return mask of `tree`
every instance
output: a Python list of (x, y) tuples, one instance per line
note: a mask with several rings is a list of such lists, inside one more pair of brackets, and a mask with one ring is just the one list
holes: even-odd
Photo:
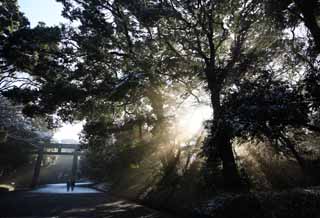
[(296, 150), (295, 146), (288, 137), (288, 133), (292, 133), (292, 129), (308, 128), (310, 121), (309, 114), (310, 112), (309, 103), (304, 97), (299, 88), (285, 81), (275, 79), (273, 73), (265, 71), (255, 78), (244, 79), (239, 85), (239, 88), (229, 95), (225, 100), (224, 106), (228, 108), (227, 117), (233, 124), (233, 134), (238, 137), (248, 140), (252, 139), (269, 140), (272, 145), (278, 150), (284, 151), (289, 150), (293, 155), (302, 168), (305, 168), (304, 160)]
[[(1, 29), (0, 35), (1, 39), (0, 46), (0, 91), (1, 95), (10, 90), (12, 94), (7, 93), (7, 96), (19, 98), (15, 93), (19, 90), (23, 90), (23, 98), (15, 100), (28, 106), (23, 110), (27, 114), (31, 115), (40, 110), (39, 108), (32, 107), (32, 101), (36, 101), (38, 95), (46, 93), (39, 93), (39, 88), (46, 80), (52, 80), (56, 75), (52, 72), (60, 70), (62, 66), (59, 62), (63, 56), (59, 51), (59, 44), (61, 40), (61, 36), (60, 29), (56, 27), (46, 27), (44, 23), (40, 23), (37, 27), (31, 29), (28, 21), (19, 10), (17, 1), (4, 1), (0, 6), (1, 17), (0, 21)], [(68, 53), (64, 51), (66, 56)]]
[(2, 15), (0, 19), (0, 90), (6, 89), (11, 86), (12, 80), (14, 76), (14, 71), (15, 71), (11, 65), (7, 63), (5, 57), (4, 58), (5, 53), (4, 48), (7, 41), (12, 35), (15, 32), (28, 26), (28, 21), (18, 9), (17, 1), (3, 1), (0, 6), (0, 14)]
[[(51, 119), (50, 115), (57, 111), (57, 107), (63, 103), (67, 99), (73, 99), (80, 98), (79, 91), (73, 92), (76, 88), (76, 84), (68, 84), (67, 77), (58, 73), (68, 71), (65, 64), (68, 60), (69, 51), (62, 49), (62, 33), (58, 27), (47, 27), (43, 24), (40, 24), (33, 29), (28, 28), (17, 31), (8, 39), (4, 47), (4, 53), (3, 57), (6, 61), (7, 65), (11, 66), (12, 74), (8, 78), (12, 80), (3, 80), (8, 85), (1, 90), (3, 95), (25, 105), (23, 112), (30, 117), (35, 116), (44, 116), (49, 115), (48, 119)], [(65, 112), (65, 119), (68, 119), (67, 114), (68, 108), (66, 107), (60, 111), (62, 117)]]
[[(276, 1), (272, 0), (265, 0), (265, 10), (266, 16), (270, 17), (275, 23), (277, 28), (291, 33), (290, 39), (288, 41), (288, 55), (296, 65), (301, 65), (302, 67), (295, 72), (296, 75), (300, 75), (302, 70), (304, 79), (301, 83), (304, 87), (305, 99), (310, 102), (312, 110), (319, 111), (319, 98), (317, 90), (319, 89), (319, 65), (320, 43), (320, 36), (319, 15), (320, 4), (318, 0), (305, 1), (297, 0)], [(301, 23), (310, 32), (308, 33), (304, 32)], [(319, 129), (317, 128), (309, 126), (313, 131), (319, 131)], [(312, 122), (317, 125), (317, 122)]]
[(241, 184), (232, 150), (232, 144), (231, 125), (225, 117), (226, 112), (222, 104), (224, 96), (224, 92), (236, 82), (246, 71), (254, 59), (249, 59), (255, 51), (259, 48), (257, 43), (262, 38), (254, 37), (254, 33), (260, 26), (263, 21), (260, 16), (259, 9), (260, 4), (256, 1), (232, 1), (228, 4), (224, 1), (190, 1), (186, 2), (174, 1), (168, 1), (168, 4), (163, 4), (163, 9), (171, 12), (164, 17), (163, 21), (159, 21), (159, 33), (162, 41), (168, 45), (169, 49), (173, 50), (178, 56), (183, 57), (188, 61), (197, 62), (200, 64), (200, 70), (205, 74), (199, 75), (206, 81), (208, 90), (211, 97), (211, 102), (213, 110), (212, 141), (204, 149), (204, 153), (207, 157), (207, 163), (210, 164), (215, 161), (216, 156), (214, 151), (217, 150), (223, 164), (223, 170), (226, 186), (235, 187)]
[(320, 49), (320, 27), (318, 23), (320, 13), (319, 15), (320, 4), (318, 0), (303, 1), (301, 0), (290, 0), (282, 1), (266, 0), (266, 9), (267, 15), (273, 17), (276, 22), (283, 28), (292, 28), (298, 27), (301, 22), (307, 27), (310, 32), (312, 37), (311, 44), (315, 44), (315, 49), (319, 55)]
[(0, 129), (5, 131), (7, 136), (5, 140), (0, 142), (1, 157), (0, 160), (0, 168), (3, 174), (10, 173), (14, 170), (24, 165), (29, 163), (32, 157), (31, 152), (35, 150), (40, 145), (45, 141), (50, 141), (52, 134), (46, 127), (46, 123), (40, 119), (32, 119), (24, 117), (21, 111), (22, 107), (17, 106), (13, 105), (10, 101), (2, 96), (0, 96)]
[[(162, 77), (169, 81), (178, 78), (199, 76), (205, 79), (210, 93), (214, 113), (213, 142), (218, 148), (223, 163), (226, 182), (232, 186), (240, 183), (232, 150), (229, 124), (224, 121), (224, 111), (222, 111), (221, 101), (223, 97), (223, 90), (232, 85), (232, 79), (239, 77), (245, 70), (245, 66), (249, 64), (241, 60), (246, 41), (250, 34), (250, 25), (256, 25), (259, 14), (253, 12), (260, 6), (257, 2), (233, 1), (228, 5), (222, 1), (216, 2), (187, 2), (171, 1), (158, 3), (151, 1), (147, 3), (139, 2), (116, 1), (112, 3), (108, 1), (94, 2), (60, 1), (65, 5), (64, 15), (72, 20), (78, 20), (82, 23), (79, 28), (80, 32), (75, 34), (73, 39), (76, 45), (78, 55), (84, 60), (78, 63), (75, 71), (76, 80), (83, 81), (89, 91), (84, 94), (90, 96), (96, 100), (100, 98), (99, 93), (113, 93), (107, 98), (112, 102), (125, 101), (126, 106), (131, 101), (146, 95), (149, 99), (158, 121), (163, 120), (164, 112), (159, 88), (166, 84)], [(205, 152), (208, 156), (208, 162), (211, 162), (211, 145)], [(161, 132), (161, 123), (158, 128), (154, 128), (155, 132)], [(249, 43), (254, 45), (258, 39), (252, 39)], [(141, 90), (149, 89), (145, 92), (137, 92), (137, 87)], [(110, 15), (112, 19), (105, 18)], [(157, 61), (157, 56), (161, 56)], [(84, 76), (84, 72), (89, 73)], [(163, 77), (163, 73), (168, 77)], [(102, 99), (107, 99), (104, 95)]]

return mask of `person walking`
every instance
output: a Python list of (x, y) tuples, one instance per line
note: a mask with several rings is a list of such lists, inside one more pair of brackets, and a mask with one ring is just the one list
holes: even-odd
[(70, 189), (70, 184), (71, 186), (69, 179), (66, 184), (67, 190), (68, 193)]
[(71, 184), (71, 190), (73, 193), (75, 186), (75, 180), (72, 180), (70, 186)]

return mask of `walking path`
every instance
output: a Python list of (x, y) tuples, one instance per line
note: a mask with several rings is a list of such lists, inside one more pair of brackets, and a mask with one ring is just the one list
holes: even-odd
[(37, 189), (31, 191), (29, 192), (36, 193), (42, 193), (65, 194), (78, 194), (101, 193), (100, 191), (87, 187), (91, 183), (77, 183), (77, 184), (73, 191), (71, 191), (71, 189), (68, 191), (67, 192), (66, 184), (50, 184), (40, 187)]
[(30, 191), (20, 191), (4, 193), (0, 193), (0, 217), (24, 217), (28, 218), (53, 217), (57, 218), (61, 217), (65, 218), (78, 217), (84, 218), (88, 217), (93, 218), (95, 217), (102, 218), (173, 218), (175, 217), (123, 200), (114, 198), (107, 194), (88, 187), (79, 187), (78, 184), (73, 192), (66, 192), (66, 184), (54, 184), (38, 188), (38, 189)]

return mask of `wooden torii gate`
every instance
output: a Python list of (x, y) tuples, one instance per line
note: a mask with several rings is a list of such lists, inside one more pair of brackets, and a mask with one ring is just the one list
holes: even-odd
[[(80, 151), (80, 144), (67, 144), (55, 143), (51, 143), (49, 144), (44, 144), (40, 146), (37, 147), (38, 151), (33, 153), (38, 155), (37, 156), (37, 157), (35, 165), (34, 172), (32, 180), (31, 185), (32, 188), (36, 187), (38, 183), (40, 174), (42, 160), (44, 155), (73, 155), (72, 171), (71, 176), (71, 180), (75, 181), (76, 179), (77, 170), (78, 166), (78, 156), (83, 154)], [(58, 151), (46, 151), (47, 147), (48, 148), (58, 149)], [(75, 151), (71, 152), (66, 152), (61, 149), (72, 149)]]

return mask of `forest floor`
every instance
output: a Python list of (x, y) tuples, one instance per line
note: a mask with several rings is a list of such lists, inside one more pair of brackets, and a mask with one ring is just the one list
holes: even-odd
[(255, 191), (239, 193), (222, 193), (203, 196), (201, 199), (187, 198), (176, 193), (172, 194), (170, 198), (166, 197), (165, 200), (161, 199), (161, 193), (154, 193), (152, 198), (141, 199), (137, 199), (137, 201), (154, 208), (167, 211), (176, 214), (180, 214), (180, 217), (205, 218), (320, 218), (320, 187), (311, 187), (307, 188), (296, 188), (284, 190), (264, 191)]
[(241, 194), (222, 194), (205, 201), (197, 205), (197, 206), (194, 212), (202, 217), (229, 218), (238, 218), (242, 217), (251, 218), (301, 218), (305, 217), (308, 218), (320, 218), (320, 187), (311, 187), (309, 188), (298, 188), (280, 191), (253, 192)]

